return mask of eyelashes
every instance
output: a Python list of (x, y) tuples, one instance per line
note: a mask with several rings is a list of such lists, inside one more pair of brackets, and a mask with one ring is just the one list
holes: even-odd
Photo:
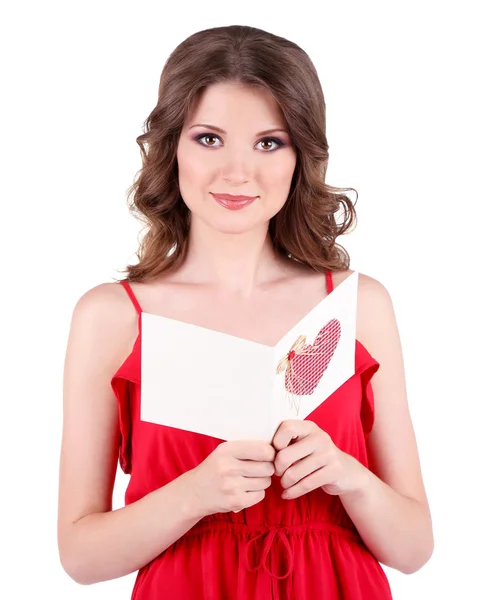
[[(274, 137), (265, 137), (260, 140), (257, 144), (261, 142), (273, 142), (278, 146), (274, 149), (266, 150), (261, 150), (266, 153), (273, 152), (278, 149), (287, 145), (283, 141), (278, 138)], [(203, 138), (210, 137), (220, 139), (218, 135), (211, 133), (205, 133), (199, 135), (194, 138), (199, 144), (205, 147), (210, 147), (214, 148), (219, 146), (213, 146), (205, 144), (201, 141)]]

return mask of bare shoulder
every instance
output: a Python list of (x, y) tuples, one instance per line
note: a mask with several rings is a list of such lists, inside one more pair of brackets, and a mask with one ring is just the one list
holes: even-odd
[(357, 337), (378, 360), (384, 359), (386, 354), (392, 353), (401, 354), (399, 335), (391, 295), (383, 283), (368, 275), (360, 273), (358, 280), (357, 323)]
[(372, 277), (363, 273), (359, 273), (358, 282), (358, 292), (359, 296), (365, 305), (371, 306), (380, 306), (386, 304), (391, 303), (391, 299), (388, 291), (384, 284)]
[(74, 314), (93, 319), (100, 319), (102, 322), (108, 320), (113, 321), (117, 318), (124, 316), (127, 313), (132, 314), (133, 306), (121, 284), (111, 282), (106, 282), (97, 285), (84, 293), (78, 300), (74, 309)]
[[(389, 330), (390, 334), (396, 330), (396, 322), (392, 299), (388, 290), (382, 282), (366, 274), (359, 272), (358, 277), (357, 322), (357, 337), (372, 353), (381, 351), (379, 346), (386, 337), (385, 330)], [(346, 269), (333, 273), (333, 281), (335, 288), (356, 271)]]
[(78, 300), (73, 311), (71, 326), (71, 335), (76, 337), (81, 341), (89, 336), (93, 338), (92, 343), (106, 351), (111, 351), (115, 355), (114, 360), (118, 362), (131, 348), (137, 333), (137, 314), (133, 305), (122, 285), (118, 283), (101, 283), (85, 292)]
[[(361, 299), (364, 304), (373, 303), (387, 303), (391, 301), (389, 293), (386, 287), (378, 280), (366, 274), (359, 272), (358, 275), (358, 288), (359, 302)], [(349, 269), (342, 270), (333, 272), (333, 282), (335, 287), (336, 287), (356, 271)]]

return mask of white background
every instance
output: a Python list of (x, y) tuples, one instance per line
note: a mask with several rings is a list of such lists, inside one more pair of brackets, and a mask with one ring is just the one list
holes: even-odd
[[(393, 298), (403, 343), (410, 405), (434, 522), (436, 549), (431, 561), (415, 575), (405, 575), (386, 569), (395, 599), (496, 598), (494, 579), (494, 497), (490, 493), (495, 471), (493, 437), (495, 414), (493, 283), (495, 195), (493, 180), (495, 160), (494, 24), (490, 18), (491, 2), (305, 2), (291, 5), (281, 2), (102, 2), (16, 2), (1, 15), (2, 107), (0, 113), (2, 137), (1, 293), (2, 351), (0, 526), (2, 596), (9, 600), (48, 597), (95, 600), (129, 598), (134, 576), (86, 587), (74, 583), (59, 566), (56, 539), (57, 482), (61, 422), (63, 362), (71, 315), (77, 299), (88, 289), (115, 276), (134, 257), (140, 225), (127, 212), (124, 195), (141, 163), (136, 138), (156, 101), (159, 76), (168, 54), (188, 35), (211, 26), (247, 23), (293, 40), (309, 53), (320, 75), (327, 103), (330, 162), (327, 183), (358, 189), (358, 229), (341, 241), (353, 257), (351, 267), (381, 280)], [(116, 506), (121, 506), (127, 478), (119, 473), (115, 494)]]

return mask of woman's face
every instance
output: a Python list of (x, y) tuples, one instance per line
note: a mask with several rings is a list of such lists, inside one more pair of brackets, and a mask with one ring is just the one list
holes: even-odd
[[(220, 83), (208, 87), (197, 99), (184, 125), (180, 136), (177, 153), (180, 194), (191, 212), (192, 217), (207, 226), (223, 233), (241, 233), (262, 227), (267, 228), (269, 220), (282, 208), (288, 196), (296, 162), (296, 155), (280, 108), (270, 92), (231, 83)], [(216, 199), (213, 194), (243, 195), (256, 198), (250, 201)]]

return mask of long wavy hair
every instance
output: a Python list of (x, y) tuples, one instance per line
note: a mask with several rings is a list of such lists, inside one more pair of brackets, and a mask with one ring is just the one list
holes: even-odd
[(146, 234), (140, 238), (137, 254), (138, 264), (129, 264), (124, 272), (129, 282), (141, 282), (154, 279), (166, 271), (178, 268), (187, 254), (190, 212), (180, 194), (178, 180), (177, 148), (180, 134), (190, 109), (198, 95), (210, 85), (221, 82), (232, 82), (268, 89), (277, 101), (283, 113), (297, 157), (295, 169), (287, 199), (283, 207), (269, 222), (269, 232), (276, 252), (320, 272), (349, 269), (350, 258), (346, 250), (335, 242), (337, 238), (356, 226), (355, 206), (346, 193), (355, 188), (338, 188), (325, 184), (325, 178), (329, 156), (326, 135), (326, 110), (324, 96), (316, 70), (309, 56), (296, 44), (284, 38), (250, 26), (233, 25), (211, 28), (195, 33), (182, 42), (170, 55), (161, 74), (157, 104), (143, 124), (143, 134), (136, 139), (141, 151), (142, 166), (127, 193), (128, 206), (132, 214), (145, 225)]

